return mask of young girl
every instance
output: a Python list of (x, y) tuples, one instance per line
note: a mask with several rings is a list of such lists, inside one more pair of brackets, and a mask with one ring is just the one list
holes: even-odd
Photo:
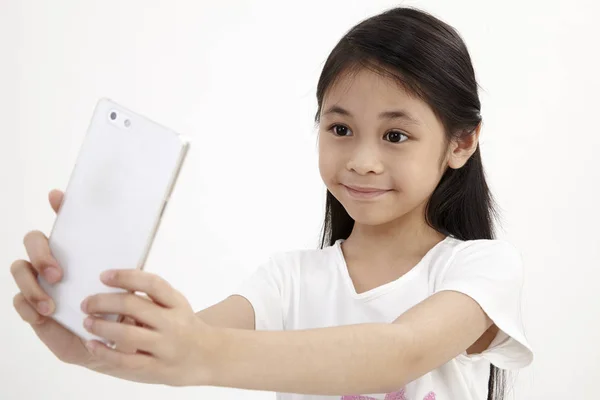
[[(35, 281), (39, 272), (51, 283), (59, 282), (63, 273), (51, 255), (44, 234), (32, 231), (24, 238), (30, 261), (18, 260), (11, 268), (21, 292), (14, 297), (16, 309), (60, 360), (129, 380), (176, 385), (207, 385), (276, 391), (280, 400), (338, 399), (435, 400), (502, 399), (504, 388), (503, 370), (515, 370), (531, 364), (533, 356), (523, 330), (520, 309), (523, 264), (518, 250), (506, 241), (493, 239), (493, 203), (485, 178), (478, 142), (482, 119), (473, 68), (465, 45), (454, 29), (429, 14), (410, 8), (395, 8), (359, 23), (341, 39), (327, 60), (317, 87), (320, 162), (320, 173), (328, 189), (322, 249), (277, 253), (240, 286), (236, 294), (196, 314), (183, 296), (158, 276), (134, 270), (107, 271), (100, 277), (106, 285), (148, 294), (148, 298), (133, 294), (97, 294), (86, 299), (81, 307), (89, 316), (83, 323), (89, 331), (118, 344), (115, 350), (95, 341), (85, 343), (50, 318), (55, 306)], [(128, 315), (132, 323), (118, 325), (95, 316), (106, 312)], [(49, 198), (56, 211), (63, 195), (55, 190)]]

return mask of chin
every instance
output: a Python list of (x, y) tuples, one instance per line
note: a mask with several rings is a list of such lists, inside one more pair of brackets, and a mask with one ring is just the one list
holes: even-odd
[(358, 209), (355, 207), (344, 207), (352, 219), (357, 223), (362, 225), (373, 226), (377, 226), (386, 224), (396, 219), (397, 218), (387, 213), (382, 212), (381, 208), (374, 207), (373, 206), (371, 210), (366, 207), (362, 209)]

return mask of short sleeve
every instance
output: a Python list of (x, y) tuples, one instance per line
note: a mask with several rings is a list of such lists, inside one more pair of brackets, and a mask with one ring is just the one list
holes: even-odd
[(462, 355), (467, 358), (475, 360), (483, 357), (501, 369), (518, 369), (529, 365), (533, 359), (532, 349), (525, 337), (522, 315), (523, 262), (519, 251), (509, 242), (502, 240), (474, 240), (464, 242), (461, 247), (457, 248), (454, 256), (443, 271), (439, 284), (435, 291), (451, 290), (463, 293), (474, 299), (498, 327), (499, 332), (488, 348), (480, 354)]
[(255, 330), (283, 330), (283, 317), (282, 296), (283, 278), (278, 267), (272, 258), (260, 266), (234, 290), (233, 295), (239, 295), (247, 299), (251, 304), (254, 310), (255, 318)]

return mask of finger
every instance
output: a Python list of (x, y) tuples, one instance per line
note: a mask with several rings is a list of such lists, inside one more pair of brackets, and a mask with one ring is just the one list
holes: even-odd
[(17, 260), (10, 266), (11, 273), (24, 299), (41, 314), (46, 316), (52, 314), (55, 308), (55, 304), (50, 297), (40, 286), (36, 278), (36, 272), (30, 263), (24, 260)]
[(152, 369), (155, 362), (155, 360), (151, 355), (139, 354), (125, 354), (110, 348), (100, 341), (92, 340), (86, 343), (86, 346), (89, 352), (98, 360), (109, 366), (134, 372), (146, 369)]
[(155, 302), (171, 308), (188, 305), (187, 300), (167, 282), (158, 276), (141, 270), (130, 269), (128, 270), (114, 270), (106, 271), (101, 275), (101, 279), (107, 286), (122, 288), (134, 292), (141, 292), (145, 293)]
[(127, 347), (132, 347), (152, 353), (156, 352), (156, 347), (161, 335), (155, 331), (131, 325), (109, 321), (99, 318), (88, 316), (84, 321), (84, 326), (86, 330), (109, 341), (123, 345)]
[(24, 244), (29, 258), (33, 267), (37, 272), (42, 274), (48, 283), (57, 283), (62, 277), (62, 269), (59, 267), (58, 263), (51, 254), (47, 237), (42, 232), (35, 230), (35, 231), (28, 232), (24, 238)]
[(64, 198), (64, 195), (62, 191), (55, 189), (49, 193), (49, 201), (51, 206), (55, 213), (58, 213), (59, 210)]
[(19, 293), (13, 297), (13, 305), (20, 317), (26, 322), (33, 325), (38, 325), (45, 322), (46, 318), (42, 315), (27, 301), (25, 297), (22, 293)]
[(166, 310), (147, 299), (131, 293), (102, 293), (87, 297), (82, 303), (81, 307), (84, 312), (89, 315), (98, 314), (116, 314), (128, 316), (138, 321), (157, 329), (163, 326), (165, 319), (165, 314)]
[[(122, 353), (130, 354), (134, 354), (139, 350), (134, 346), (130, 346), (132, 345), (127, 346), (119, 343), (116, 343), (116, 345), (115, 349)], [(130, 317), (124, 317), (120, 322), (127, 325), (140, 326), (142, 325)]]

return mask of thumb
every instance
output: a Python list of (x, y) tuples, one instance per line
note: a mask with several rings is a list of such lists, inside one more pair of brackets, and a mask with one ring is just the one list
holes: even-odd
[(64, 197), (64, 195), (62, 191), (55, 189), (49, 193), (49, 201), (51, 206), (55, 213), (57, 213), (60, 208), (62, 202)]

